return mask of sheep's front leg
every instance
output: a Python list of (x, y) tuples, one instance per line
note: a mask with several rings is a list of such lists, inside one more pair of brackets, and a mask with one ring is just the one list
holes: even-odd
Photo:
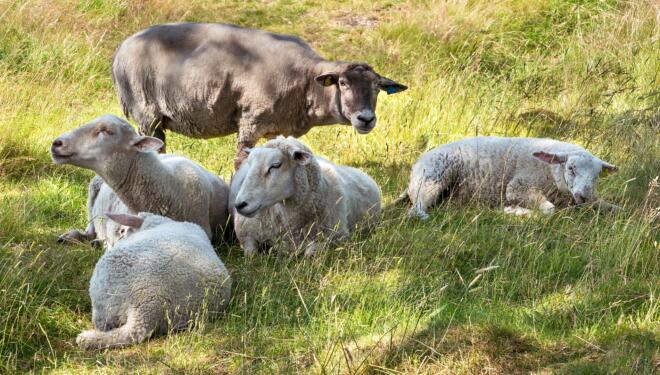
[(539, 191), (535, 189), (528, 192), (527, 199), (527, 206), (529, 207), (538, 208), (543, 214), (549, 215), (554, 213), (555, 207), (547, 198), (544, 194)]
[(308, 243), (307, 243), (304, 250), (304, 256), (307, 258), (311, 258), (315, 257), (316, 254), (319, 249), (319, 244), (313, 241)]
[(246, 141), (244, 142), (239, 142), (237, 145), (237, 153), (235, 158), (234, 163), (235, 170), (238, 170), (242, 164), (245, 159), (247, 159), (248, 154), (247, 150), (255, 146), (255, 142), (250, 141)]
[(598, 199), (591, 204), (593, 208), (600, 211), (613, 212), (617, 212), (623, 210), (623, 208), (600, 199)]
[(249, 149), (255, 146), (256, 142), (264, 135), (263, 127), (257, 124), (254, 116), (244, 115), (247, 116), (239, 121), (239, 128), (237, 140), (237, 154), (234, 162), (235, 170), (238, 170), (245, 159), (247, 159)]
[(90, 222), (84, 232), (80, 232), (79, 230), (71, 230), (59, 236), (57, 242), (60, 243), (81, 243), (91, 241), (96, 238), (96, 233), (94, 227), (93, 222)]
[(506, 201), (514, 205), (505, 207), (505, 212), (517, 215), (530, 215), (531, 213), (530, 209), (538, 209), (545, 214), (552, 214), (555, 207), (542, 192), (535, 188), (531, 188), (529, 183), (521, 179), (514, 179), (507, 185), (506, 192)]
[(247, 257), (253, 257), (258, 254), (258, 246), (257, 242), (254, 238), (250, 237), (246, 237), (248, 238), (240, 239), (241, 247), (242, 247), (244, 251), (244, 255)]

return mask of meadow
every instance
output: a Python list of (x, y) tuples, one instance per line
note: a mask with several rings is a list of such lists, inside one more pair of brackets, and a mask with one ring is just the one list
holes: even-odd
[[(346, 1), (326, 0), (218, 1), (0, 0), (0, 373), (330, 373), (648, 374), (660, 371), (660, 3), (652, 0), (546, 0)], [(179, 21), (224, 22), (302, 36), (325, 58), (368, 62), (379, 72), (411, 87), (405, 93), (379, 97), (377, 129), (363, 137), (347, 126), (317, 127), (302, 138), (315, 152), (334, 161), (363, 169), (380, 184), (386, 205), (405, 188), (410, 167), (421, 153), (439, 144), (475, 135), (498, 135), (552, 137), (580, 144), (621, 170), (600, 180), (599, 191), (604, 198), (625, 208), (618, 214), (598, 214), (588, 209), (568, 208), (550, 216), (516, 217), (476, 204), (463, 207), (451, 202), (438, 206), (426, 222), (406, 222), (404, 206), (388, 210), (372, 235), (323, 252), (312, 261), (279, 253), (246, 259), (237, 245), (216, 248), (234, 278), (233, 297), (227, 314), (180, 334), (157, 338), (128, 349), (85, 353), (74, 344), (77, 333), (91, 327), (91, 309), (87, 288), (93, 268), (103, 251), (87, 245), (57, 245), (57, 235), (86, 225), (86, 194), (91, 172), (69, 166), (56, 166), (50, 161), (48, 147), (55, 137), (104, 113), (121, 114), (109, 71), (113, 50), (125, 37), (152, 24)], [(233, 168), (235, 136), (209, 140), (194, 140), (168, 133), (168, 150), (191, 158), (229, 181)]]

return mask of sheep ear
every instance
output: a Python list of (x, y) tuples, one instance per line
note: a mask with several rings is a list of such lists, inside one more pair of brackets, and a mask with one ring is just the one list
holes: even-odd
[(296, 150), (292, 152), (291, 156), (294, 161), (300, 165), (304, 165), (308, 164), (312, 157), (312, 154), (306, 151), (300, 150)]
[(603, 161), (602, 164), (602, 169), (600, 175), (603, 177), (607, 176), (610, 173), (614, 173), (618, 171), (618, 167), (609, 163)]
[(408, 89), (408, 87), (404, 85), (385, 77), (381, 77), (379, 82), (379, 86), (381, 90), (385, 91), (388, 95), (398, 93), (404, 91)]
[(536, 152), (532, 155), (539, 159), (549, 164), (558, 164), (566, 162), (567, 158), (566, 155), (542, 152)]
[(331, 86), (337, 83), (338, 81), (338, 74), (336, 73), (326, 73), (328, 74), (323, 74), (316, 77), (315, 76), (315, 81), (322, 86), (326, 87)]
[(135, 229), (139, 229), (142, 225), (144, 221), (144, 219), (138, 216), (125, 214), (120, 214), (106, 213), (105, 216), (119, 224)]
[(133, 145), (137, 150), (141, 152), (158, 151), (163, 147), (164, 143), (159, 139), (154, 137), (146, 136), (138, 136), (133, 143)]

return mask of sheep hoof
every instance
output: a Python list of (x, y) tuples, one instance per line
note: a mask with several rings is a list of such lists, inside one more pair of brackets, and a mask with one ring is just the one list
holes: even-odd
[(307, 258), (312, 258), (316, 256), (317, 250), (317, 244), (313, 243), (311, 243), (307, 245), (304, 252), (304, 256)]
[(415, 219), (424, 221), (429, 219), (431, 217), (426, 212), (420, 209), (417, 209), (413, 208), (409, 210), (408, 215), (408, 219), (411, 220), (415, 220)]
[(242, 245), (244, 252), (244, 256), (250, 258), (251, 258), (255, 257), (258, 253), (258, 249), (257, 244), (254, 240), (246, 240), (244, 244)]
[(96, 338), (97, 336), (95, 330), (89, 330), (81, 332), (76, 339), (76, 344), (84, 350), (90, 350), (95, 348)]
[(77, 230), (71, 230), (63, 234), (58, 237), (57, 242), (63, 244), (67, 243), (71, 243), (76, 244), (84, 242), (86, 238), (83, 233)]
[(603, 201), (599, 201), (594, 205), (596, 209), (597, 209), (604, 212), (609, 212), (614, 213), (618, 212), (623, 211), (623, 208), (619, 206)]
[(543, 214), (550, 215), (554, 213), (555, 209), (554, 205), (552, 203), (548, 202), (545, 202), (541, 204), (539, 208), (540, 210)]
[(92, 247), (99, 249), (103, 247), (103, 245), (102, 241), (98, 239), (95, 239), (91, 241), (90, 244)]

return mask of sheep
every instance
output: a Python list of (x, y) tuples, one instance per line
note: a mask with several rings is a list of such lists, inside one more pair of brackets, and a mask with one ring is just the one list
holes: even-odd
[(266, 142), (263, 146), (249, 150), (248, 157), (231, 182), (230, 203), (233, 207), (235, 233), (247, 257), (256, 254), (260, 247), (282, 240), (297, 249), (302, 249), (307, 257), (314, 256), (321, 247), (320, 241), (334, 243), (345, 240), (359, 227), (365, 232), (372, 228), (379, 220), (381, 195), (379, 187), (368, 175), (354, 168), (336, 165), (322, 158), (313, 155), (308, 147), (293, 137), (280, 137)]
[[(69, 164), (92, 170), (103, 180), (99, 191), (112, 196), (102, 185), (106, 184), (131, 213), (143, 212), (152, 212), (180, 221), (189, 221), (199, 224), (213, 241), (221, 239), (223, 232), (229, 221), (228, 204), (229, 187), (226, 183), (197, 164), (184, 157), (155, 153), (162, 145), (162, 141), (153, 137), (141, 136), (124, 120), (112, 115), (107, 115), (95, 119), (84, 125), (60, 136), (53, 141), (51, 148), (51, 158), (57, 164)], [(96, 225), (90, 221), (93, 228), (89, 228), (82, 234), (84, 239), (91, 239), (95, 234)], [(94, 202), (93, 189), (101, 182), (93, 180), (90, 186), (90, 196), (88, 201)], [(60, 237), (63, 241), (77, 236), (80, 232), (72, 231)], [(90, 210), (89, 217), (94, 218), (95, 210)], [(107, 204), (115, 198), (111, 197), (103, 203)], [(88, 209), (95, 206), (88, 203)]]
[(476, 137), (436, 147), (420, 157), (411, 170), (409, 186), (395, 202), (409, 200), (413, 203), (408, 214), (411, 218), (428, 219), (427, 210), (435, 204), (443, 194), (448, 192), (460, 200), (473, 200), (497, 205), (506, 204), (505, 212), (520, 215), (528, 215), (532, 213), (531, 209), (538, 209), (545, 214), (553, 214), (556, 205), (579, 204), (593, 204), (603, 209), (614, 210), (619, 208), (597, 198), (596, 189), (597, 180), (600, 174), (618, 171), (617, 167), (601, 160), (577, 145), (550, 139), (526, 138)]
[(325, 60), (311, 49), (309, 45), (297, 37), (223, 24), (195, 23), (175, 23), (152, 26), (133, 35), (122, 42), (115, 53), (112, 65), (113, 81), (123, 112), (137, 121), (141, 132), (165, 140), (165, 129), (194, 138), (209, 138), (238, 133), (235, 166), (236, 170), (246, 156), (244, 149), (254, 146), (256, 141), (263, 137), (271, 138), (280, 134), (298, 136), (307, 133), (313, 125), (350, 124), (361, 134), (368, 134), (376, 125), (376, 101), (380, 90), (393, 94), (407, 90), (406, 86), (378, 74), (367, 64)]
[(215, 253), (206, 233), (199, 225), (188, 222), (179, 222), (162, 216), (149, 213), (134, 215), (107, 213), (106, 217), (136, 232), (117, 242), (113, 248), (106, 251), (96, 264), (90, 283), (89, 289), (92, 305), (92, 321), (95, 329), (80, 332), (75, 342), (85, 350), (123, 347), (139, 343), (155, 334), (165, 334), (170, 331), (179, 331), (199, 322), (206, 312), (212, 315), (225, 310), (231, 298), (231, 278), (225, 266)]
[(127, 228), (111, 220), (106, 220), (103, 215), (107, 212), (112, 212), (122, 214), (130, 213), (128, 208), (117, 196), (107, 184), (98, 176), (94, 176), (91, 181), (88, 188), (88, 200), (87, 204), (88, 216), (88, 224), (84, 233), (77, 230), (71, 230), (59, 236), (58, 242), (63, 243), (77, 243), (91, 241), (91, 245), (98, 246), (105, 245), (106, 248), (112, 248), (117, 241), (127, 236)]

